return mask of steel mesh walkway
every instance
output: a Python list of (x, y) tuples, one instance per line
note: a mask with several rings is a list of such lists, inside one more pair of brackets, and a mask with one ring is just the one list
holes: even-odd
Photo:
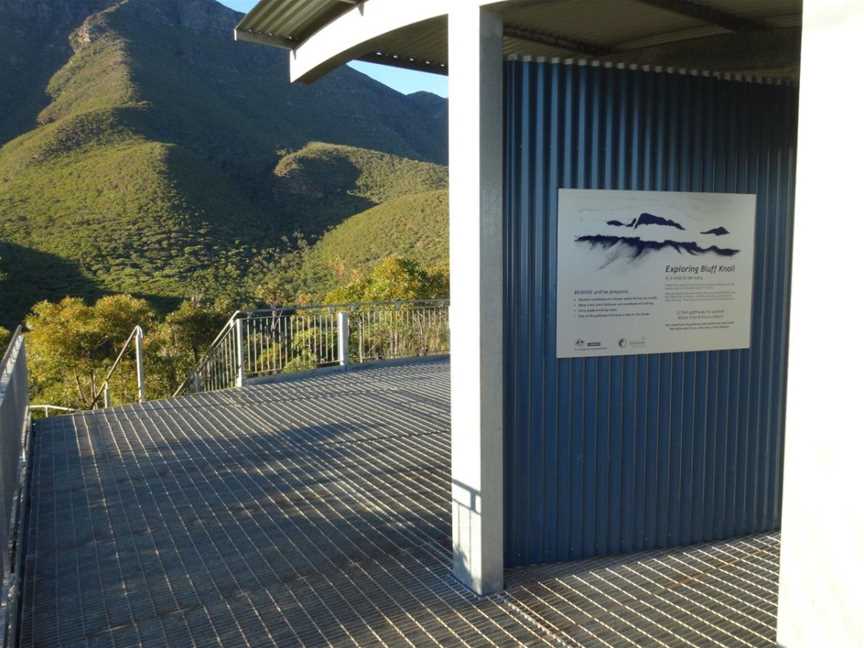
[(48, 420), (39, 424), (35, 433), (22, 634), (24, 648), (130, 647), (387, 646), (774, 646), (779, 538), (770, 535), (688, 549), (609, 560), (509, 571), (507, 593), (479, 600), (449, 577), (449, 368), (446, 361), (337, 374)]

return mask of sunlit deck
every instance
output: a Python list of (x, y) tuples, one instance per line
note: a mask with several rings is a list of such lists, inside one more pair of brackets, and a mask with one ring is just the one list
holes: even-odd
[(35, 427), (21, 643), (26, 648), (81, 647), (426, 646), (774, 646), (779, 537), (768, 535), (681, 550), (509, 571), (505, 593), (477, 599), (450, 577), (449, 426), (449, 364), (439, 361), (339, 373), (48, 420)]

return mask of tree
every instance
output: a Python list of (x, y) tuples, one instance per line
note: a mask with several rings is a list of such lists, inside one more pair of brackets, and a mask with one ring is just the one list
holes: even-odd
[(221, 312), (230, 312), (251, 307), (254, 301), (254, 296), (250, 293), (248, 280), (249, 272), (246, 268), (228, 261), (208, 267), (196, 273), (191, 280), (191, 288), (187, 295), (187, 300), (194, 303), (208, 303)]
[(169, 314), (161, 326), (160, 331), (170, 342), (170, 350), (176, 353), (187, 353), (197, 362), (202, 354), (222, 329), (228, 318), (226, 314), (212, 306), (195, 301), (187, 300), (175, 311)]
[[(79, 298), (65, 298), (58, 303), (42, 302), (36, 305), (27, 321), (31, 376), (36, 397), (52, 404), (81, 408), (89, 407), (96, 396), (106, 374), (134, 327), (139, 324), (146, 330), (152, 327), (155, 321), (153, 310), (146, 301), (126, 295), (115, 295), (100, 299), (91, 307)], [(130, 399), (135, 396), (133, 362), (131, 354), (117, 375), (112, 393), (116, 394), (115, 403)]]
[(227, 321), (229, 315), (215, 306), (196, 300), (187, 300), (175, 311), (169, 314), (158, 328), (156, 335), (159, 342), (160, 355), (166, 362), (165, 369), (169, 383), (168, 390), (173, 393), (189, 372), (197, 366), (201, 358)]
[(449, 291), (449, 281), (446, 271), (439, 269), (424, 270), (416, 261), (402, 257), (392, 256), (382, 260), (366, 274), (357, 273), (349, 283), (332, 291), (326, 296), (325, 301), (330, 304), (381, 301), (414, 301), (446, 298)]
[(297, 246), (271, 259), (263, 260), (254, 291), (255, 297), (272, 308), (276, 308), (296, 303), (303, 290), (303, 279), (302, 274), (305, 256), (309, 246), (304, 239), (298, 237)]
[(319, 297), (319, 287), (325, 284), (328, 280), (330, 272), (317, 258), (310, 254), (312, 248), (301, 234), (295, 234), (293, 239), (283, 238), (284, 248), (278, 251), (273, 250), (259, 258), (257, 266), (251, 274), (254, 285), (252, 291), (257, 300), (272, 308), (276, 308), (296, 304), (309, 304)]
[(326, 300), (331, 304), (362, 304), (350, 309), (352, 320), (356, 318), (363, 323), (360, 329), (356, 326), (352, 328), (352, 344), (363, 359), (382, 359), (403, 356), (439, 353), (447, 348), (448, 331), (445, 320), (434, 307), (418, 308), (412, 304), (397, 304), (385, 308), (361, 305), (372, 302), (413, 302), (447, 298), (449, 290), (448, 276), (445, 270), (423, 268), (414, 260), (394, 256), (383, 259), (365, 274), (356, 273), (352, 281), (328, 294)]

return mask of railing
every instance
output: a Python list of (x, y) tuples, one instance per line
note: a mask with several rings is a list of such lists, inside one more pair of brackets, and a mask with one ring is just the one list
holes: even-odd
[(235, 313), (216, 338), (197, 367), (173, 395), (212, 391), (241, 386), (250, 379), (331, 366), (347, 366), (356, 363), (443, 354), (449, 351), (449, 302), (442, 300), (417, 302), (386, 302), (316, 306), (305, 306)]
[(101, 397), (104, 408), (109, 408), (111, 403), (110, 390), (110, 382), (130, 346), (134, 340), (136, 370), (137, 402), (145, 402), (145, 383), (143, 361), (143, 345), (144, 333), (142, 327), (136, 325), (128, 337), (90, 405), (89, 409), (95, 409)]
[(41, 413), (43, 418), (47, 418), (53, 414), (60, 415), (72, 414), (80, 411), (72, 408), (61, 406), (42, 404), (31, 404), (29, 408), (31, 416), (35, 421), (35, 413)]
[[(27, 450), (29, 437), (28, 392), (28, 378), (23, 330), (20, 326), (15, 332), (0, 361), (0, 555), (0, 565), (2, 569), (3, 601), (2, 613), (5, 617), (0, 624), (0, 629), (12, 642), (5, 645), (13, 645), (16, 626), (18, 593), (22, 561), (22, 553), (19, 546), (22, 508), (20, 503), (25, 499)], [(3, 638), (0, 634), (0, 645)]]
[(238, 332), (237, 322), (244, 314), (237, 310), (230, 318), (203, 356), (197, 367), (191, 372), (172, 396), (176, 397), (184, 393), (193, 393), (219, 390), (235, 386), (238, 379), (237, 348), (237, 336), (242, 335), (242, 331)]
[(244, 374), (245, 379), (338, 364), (339, 309), (334, 308), (290, 308), (273, 311), (257, 311), (248, 313), (237, 321), (243, 332), (241, 337)]
[(412, 304), (394, 304), (381, 308), (375, 307), (369, 308), (359, 305), (350, 312), (351, 331), (350, 358), (352, 362), (364, 362), (441, 354), (449, 351), (449, 301), (437, 302), (423, 302)]

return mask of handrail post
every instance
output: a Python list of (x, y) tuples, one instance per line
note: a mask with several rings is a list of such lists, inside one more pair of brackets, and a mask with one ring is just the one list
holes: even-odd
[(107, 410), (110, 406), (109, 384), (106, 382), (104, 386), (103, 399), (103, 407)]
[(135, 343), (136, 365), (136, 376), (138, 392), (138, 402), (142, 404), (145, 400), (145, 381), (143, 359), (143, 330), (139, 325), (135, 331)]
[(337, 313), (338, 337), (338, 356), (339, 364), (343, 369), (347, 370), (350, 364), (349, 339), (350, 341), (349, 318), (348, 313), (341, 311)]
[(244, 361), (244, 354), (243, 349), (244, 343), (243, 318), (237, 318), (234, 324), (235, 328), (237, 352), (236, 361), (237, 365), (236, 370), (236, 387), (243, 387), (245, 382)]

